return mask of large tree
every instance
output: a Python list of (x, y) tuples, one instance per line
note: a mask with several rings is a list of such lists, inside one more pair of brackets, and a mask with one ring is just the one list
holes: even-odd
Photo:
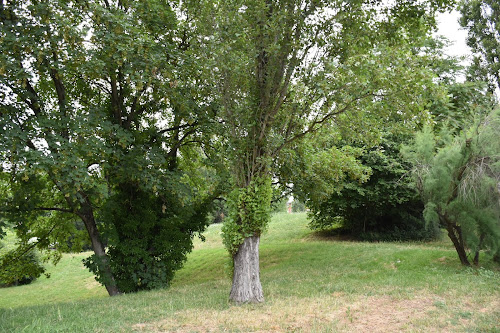
[[(400, 41), (409, 40), (426, 31), (433, 22), (432, 14), (438, 7), (446, 5), (447, 1), (397, 1), (389, 6), (382, 1), (310, 1), (290, 0), (284, 1), (258, 0), (236, 1), (206, 1), (205, 21), (212, 32), (205, 40), (212, 53), (214, 82), (218, 85), (215, 95), (222, 108), (218, 115), (223, 128), (220, 135), (226, 144), (232, 179), (232, 191), (229, 197), (229, 215), (224, 228), (224, 241), (234, 261), (233, 282), (230, 299), (238, 303), (264, 301), (259, 272), (259, 239), (268, 222), (272, 189), (273, 161), (284, 148), (332, 121), (346, 124), (367, 132), (372, 124), (380, 123), (401, 100), (406, 100), (411, 96), (418, 101), (411, 84), (422, 77), (422, 72), (413, 68), (410, 53), (403, 48), (396, 50), (392, 47)], [(402, 112), (398, 115), (403, 122), (408, 113)]]
[[(375, 147), (359, 149), (362, 153), (359, 160), (365, 168), (369, 168), (369, 178), (366, 182), (358, 179), (339, 179), (337, 187), (333, 189), (333, 193), (327, 196), (332, 190), (326, 191), (321, 195), (314, 195), (319, 190), (318, 181), (306, 176), (310, 173), (304, 171), (305, 177), (294, 182), (294, 192), (303, 193), (308, 199), (307, 204), (311, 211), (311, 217), (310, 228), (317, 230), (328, 230), (338, 226), (341, 230), (361, 239), (376, 240), (397, 240), (402, 241), (420, 239), (429, 239), (437, 235), (437, 229), (426, 229), (422, 213), (423, 206), (410, 176), (411, 165), (403, 160), (399, 152), (399, 146), (409, 138), (404, 135), (396, 135), (387, 133)], [(351, 146), (340, 143), (340, 150), (355, 150)]]
[[(2, 167), (10, 173), (11, 195), (6, 197), (2, 209), (16, 225), (17, 233), (26, 240), (37, 236), (40, 249), (51, 243), (63, 243), (76, 217), (84, 222), (95, 254), (88, 263), (112, 296), (120, 293), (115, 276), (128, 244), (145, 244), (140, 250), (129, 254), (137, 264), (120, 277), (127, 291), (158, 286), (156, 282), (146, 283), (147, 277), (162, 276), (161, 286), (172, 277), (168, 265), (177, 268), (184, 258), (194, 232), (200, 231), (205, 222), (200, 216), (210, 192), (209, 183), (184, 177), (179, 168), (203, 169), (180, 157), (184, 148), (200, 142), (199, 127), (210, 110), (209, 104), (202, 102), (203, 90), (199, 88), (195, 69), (188, 57), (191, 33), (187, 17), (179, 23), (175, 10), (168, 1), (30, 1), (2, 0), (0, 4), (0, 36), (1, 40), (0, 71), (1, 102), (0, 115)], [(114, 250), (111, 266), (97, 218), (103, 207), (129, 213), (126, 217), (116, 215), (104, 223)], [(161, 227), (174, 233), (185, 233), (188, 239), (181, 237), (186, 246), (176, 247), (158, 231)], [(180, 249), (182, 255), (160, 256), (169, 248)], [(175, 213), (172, 206), (187, 206), (185, 215)], [(199, 185), (198, 200), (190, 189), (193, 182)], [(148, 213), (148, 223), (141, 229), (136, 225)], [(187, 157), (191, 148), (182, 153)]]
[(495, 85), (500, 89), (500, 3), (496, 0), (465, 0), (461, 2), (460, 10), (462, 15), (460, 22), (461, 25), (468, 30), (467, 44), (472, 50), (474, 54), (473, 63), (469, 75), (470, 80), (482, 80), (492, 84), (491, 91)]

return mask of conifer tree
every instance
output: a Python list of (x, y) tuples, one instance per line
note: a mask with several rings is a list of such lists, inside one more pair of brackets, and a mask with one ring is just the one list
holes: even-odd
[(444, 227), (456, 250), (461, 263), (467, 266), (479, 264), (479, 253), (483, 250), (494, 256), (498, 254), (500, 243), (500, 143), (497, 136), (500, 131), (500, 109), (497, 108), (477, 124), (469, 128), (463, 135), (452, 136), (442, 132), (438, 140), (445, 143), (440, 147), (436, 146), (438, 139), (429, 128), (417, 134), (415, 141), (412, 146), (407, 147), (406, 153), (412, 160), (415, 166), (415, 173), (418, 187), (425, 204), (424, 216), (428, 223)]

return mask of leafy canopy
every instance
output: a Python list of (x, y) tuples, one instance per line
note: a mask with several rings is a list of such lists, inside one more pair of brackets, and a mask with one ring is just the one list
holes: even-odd
[[(193, 55), (196, 49), (196, 39), (187, 18), (179, 14), (180, 9), (177, 3), (158, 0), (142, 1), (51, 1), (1, 1), (0, 6), (0, 36), (2, 40), (0, 60), (0, 127), (3, 131), (0, 141), (2, 168), (9, 173), (11, 195), (2, 198), (2, 212), (13, 222), (20, 237), (25, 240), (37, 236), (39, 248), (46, 249), (47, 244), (58, 244), (58, 250), (62, 250), (68, 236), (75, 231), (74, 218), (80, 218), (84, 222), (96, 253), (92, 258), (101, 281), (112, 283), (114, 273), (119, 274), (120, 260), (125, 264), (125, 257), (119, 254), (112, 258), (116, 272), (106, 268), (110, 262), (105, 252), (102, 231), (122, 228), (129, 231), (120, 238), (107, 235), (110, 246), (120, 248), (140, 241), (141, 235), (130, 231), (141, 222), (141, 215), (154, 208), (155, 214), (149, 215), (150, 238), (162, 237), (153, 229), (168, 223), (185, 244), (178, 248), (179, 254), (162, 258), (161, 284), (166, 281), (189, 249), (193, 232), (206, 224), (205, 219), (192, 217), (203, 215), (216, 191), (215, 178), (203, 159), (202, 149), (211, 139), (202, 140), (200, 128), (205, 125), (214, 111), (200, 83), (200, 73), (207, 69)], [(135, 195), (143, 205), (144, 212), (132, 210), (130, 215), (120, 220), (105, 218), (104, 209), (127, 212)], [(135, 251), (133, 261), (152, 262), (162, 246), (151, 246), (143, 251)], [(141, 287), (132, 276), (140, 271), (140, 266), (128, 266), (128, 282)], [(174, 214), (178, 206), (184, 206), (185, 214)], [(186, 190), (190, 184), (195, 190)]]
[(461, 15), (460, 25), (468, 30), (467, 44), (475, 54), (469, 75), (470, 80), (478, 80), (490, 83), (490, 90), (494, 92), (494, 86), (500, 89), (500, 3), (495, 0), (469, 0), (465, 1), (461, 1), (460, 8)]

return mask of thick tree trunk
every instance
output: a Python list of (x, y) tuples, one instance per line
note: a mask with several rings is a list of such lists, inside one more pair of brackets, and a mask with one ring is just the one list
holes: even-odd
[(230, 294), (230, 300), (238, 304), (245, 303), (256, 303), (263, 302), (264, 300), (262, 288), (260, 281), (259, 254), (259, 246), (260, 236), (253, 236), (251, 237), (247, 237), (239, 248), (237, 253), (233, 256), (234, 270), (232, 288)]
[(121, 294), (117, 287), (109, 265), (109, 261), (105, 251), (105, 247), (100, 238), (92, 211), (91, 210), (79, 215), (81, 216), (90, 237), (91, 241), (92, 248), (94, 252), (99, 259), (100, 268), (104, 273), (105, 278), (107, 282), (104, 283), (109, 296), (113, 296)]

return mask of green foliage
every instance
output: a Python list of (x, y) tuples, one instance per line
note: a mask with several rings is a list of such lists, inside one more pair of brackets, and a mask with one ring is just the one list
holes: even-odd
[[(84, 222), (98, 256), (104, 257), (104, 246), (96, 229), (96, 217), (104, 206), (121, 204), (110, 198), (119, 184), (140, 182), (150, 196), (164, 188), (179, 188), (182, 177), (165, 177), (166, 172), (184, 170), (201, 202), (216, 191), (213, 178), (206, 177), (207, 164), (202, 163), (199, 155), (206, 156), (199, 146), (211, 146), (211, 135), (201, 136), (200, 127), (208, 131), (215, 110), (199, 76), (206, 70), (205, 62), (199, 60), (199, 48), (194, 29), (178, 2), (157, 0), (139, 1), (76, 1), (48, 0), (41, 2), (8, 1), (0, 4), (0, 127), (3, 131), (0, 140), (1, 168), (9, 173), (9, 195), (2, 197), (0, 210), (14, 223), (21, 238), (39, 237), (39, 249), (46, 249), (48, 244), (56, 244), (57, 252), (68, 250), (68, 236), (74, 235), (71, 245), (83, 244), (89, 237), (83, 237), (74, 222), (77, 217)], [(180, 223), (179, 230), (183, 230), (182, 218), (194, 219), (191, 213), (180, 214), (170, 222)], [(105, 266), (109, 259), (95, 259)], [(123, 202), (122, 211), (127, 211), (127, 203)], [(135, 221), (123, 219), (134, 227)]]
[(0, 255), (0, 287), (4, 287), (29, 284), (38, 278), (45, 272), (45, 268), (41, 263), (38, 254), (33, 249), (29, 250), (25, 250), (22, 248), (11, 250)]
[(442, 84), (443, 92), (447, 96), (429, 96), (428, 108), (433, 117), (434, 127), (436, 131), (445, 128), (453, 134), (457, 134), (471, 123), (479, 116), (486, 116), (496, 104), (493, 95), (486, 92), (486, 86), (485, 82), (475, 81), (473, 82), (463, 82), (446, 83)]
[(64, 252), (69, 253), (74, 253), (90, 251), (92, 250), (92, 246), (85, 226), (81, 220), (74, 220), (73, 223), (74, 227), (74, 231), (69, 231), (69, 235), (66, 239), (65, 246), (61, 246)]
[(228, 213), (228, 209), (227, 207), (226, 200), (224, 199), (219, 199), (214, 201), (212, 211), (210, 212), (208, 216), (209, 222), (210, 224), (217, 223), (223, 223)]
[(449, 236), (453, 242), (463, 265), (477, 264), (479, 259), (479, 251), (483, 250), (493, 256), (498, 253), (500, 245), (500, 192), (498, 186), (500, 182), (500, 142), (497, 137), (500, 132), (500, 110), (496, 109), (462, 135), (454, 137), (450, 136), (441, 136), (441, 140), (446, 139), (443, 146), (436, 151), (436, 139), (429, 129), (417, 134), (415, 142), (406, 149), (406, 153), (415, 165), (417, 183), (425, 204), (424, 216), (429, 224), (446, 227)]
[[(171, 192), (166, 192), (159, 194), (150, 194), (136, 184), (125, 183), (119, 186), (103, 208), (104, 234), (108, 236), (108, 256), (115, 281), (119, 289), (123, 292), (132, 292), (167, 287), (172, 279), (175, 271), (182, 267), (188, 253), (192, 248), (192, 241), (195, 234), (202, 232), (208, 223), (207, 215), (211, 202), (186, 202), (181, 195)], [(100, 270), (99, 258), (94, 255), (85, 260), (85, 265), (93, 271), (99, 282), (106, 283), (105, 276)]]
[[(419, 40), (433, 25), (434, 11), (448, 7), (452, 1), (404, 2), (386, 5), (379, 2), (359, 0), (346, 2), (308, 1), (252, 1), (221, 1), (215, 6), (209, 1), (199, 17), (207, 32), (206, 46), (213, 54), (214, 70), (210, 79), (216, 83), (213, 95), (220, 104), (221, 136), (225, 145), (236, 193), (255, 179), (274, 176), (277, 171), (270, 168), (282, 150), (297, 143), (310, 133), (318, 131), (324, 125), (334, 123), (342, 134), (349, 137), (358, 136), (368, 140), (379, 135), (377, 130), (391, 114), (403, 123), (419, 114), (422, 108), (418, 102), (422, 93), (415, 86), (432, 86), (429, 71), (422, 67), (419, 58), (414, 56), (406, 43), (410, 40)], [(325, 160), (331, 165), (333, 160), (342, 165), (337, 169), (348, 169), (341, 159), (331, 159), (330, 155), (351, 155), (343, 152), (331, 151), (316, 155), (317, 164), (313, 167), (319, 169)], [(408, 101), (408, 107), (400, 111), (403, 100)], [(293, 183), (279, 177), (282, 184)]]
[(496, 0), (461, 0), (460, 11), (462, 15), (460, 22), (462, 26), (468, 30), (467, 44), (475, 54), (472, 64), (469, 70), (468, 77), (471, 81), (484, 81), (489, 83), (490, 87), (490, 91), (494, 92), (494, 86), (500, 89), (500, 3)]
[(305, 212), (307, 209), (306, 205), (301, 201), (295, 199), (292, 203), (292, 212), (297, 213)]
[(268, 176), (253, 180), (247, 187), (234, 189), (230, 194), (228, 199), (229, 215), (224, 223), (222, 230), (224, 234), (223, 239), (224, 244), (231, 255), (235, 254), (245, 238), (253, 236), (260, 236), (270, 219), (270, 205), (272, 194), (271, 180)]
[[(422, 44), (412, 43), (413, 54), (421, 56), (411, 59), (432, 72), (433, 82), (428, 81), (415, 84), (414, 93), (419, 90), (421, 95), (417, 105), (426, 106), (430, 112), (422, 108), (417, 119), (401, 121), (397, 116), (387, 114), (382, 128), (375, 122), (368, 122), (369, 127), (360, 129), (361, 137), (348, 135), (346, 129), (323, 131), (321, 138), (314, 143), (317, 150), (328, 151), (329, 147), (340, 147), (345, 150), (351, 141), (358, 147), (364, 146), (369, 151), (358, 150), (357, 155), (353, 155), (351, 165), (357, 164), (370, 170), (365, 177), (347, 177), (337, 179), (337, 183), (323, 181), (329, 177), (327, 172), (320, 173), (322, 180), (310, 181), (306, 192), (299, 186), (294, 190), (310, 200), (309, 204), (313, 214), (312, 228), (319, 229), (342, 227), (352, 233), (367, 239), (427, 239), (436, 236), (438, 228), (434, 225), (426, 228), (422, 213), (424, 206), (409, 175), (411, 167), (399, 153), (399, 145), (408, 141), (411, 134), (420, 124), (433, 122), (437, 127), (447, 129), (446, 135), (442, 132), (443, 139), (447, 136), (457, 132), (475, 116), (489, 112), (493, 103), (491, 96), (485, 93), (484, 85), (478, 82), (455, 83), (455, 78), (461, 67), (456, 59), (443, 57), (442, 52), (443, 43), (439, 40), (429, 38), (423, 39)], [(413, 101), (406, 101), (403, 107), (391, 103), (391, 107), (399, 109), (398, 113), (409, 113)], [(367, 105), (367, 112), (371, 112), (371, 107), (381, 108), (385, 105), (375, 103), (374, 106)], [(329, 164), (333, 174), (337, 173), (333, 164)], [(392, 83), (398, 82), (400, 78), (392, 77)], [(319, 189), (322, 196), (312, 196)], [(401, 96), (398, 102), (402, 101), (409, 96)], [(292, 181), (296, 185), (301, 185), (300, 181)], [(359, 182), (348, 178), (359, 178)], [(320, 165), (328, 165), (324, 160)], [(362, 118), (366, 126), (366, 119)]]
[(320, 203), (334, 193), (341, 190), (345, 181), (351, 179), (361, 183), (366, 181), (371, 173), (371, 169), (359, 162), (358, 158), (362, 153), (362, 149), (347, 145), (340, 148), (335, 146), (331, 147), (324, 147), (321, 137), (315, 137), (310, 140), (307, 140), (293, 150), (285, 150), (283, 156), (285, 159), (280, 161), (279, 168), (279, 175), (281, 180), (287, 183), (293, 183), (293, 192), (295, 197), (299, 200), (305, 202), (312, 211), (316, 211)]
[(383, 139), (381, 144), (370, 149), (358, 158), (363, 166), (371, 169), (370, 178), (364, 182), (345, 180), (341, 189), (333, 193), (325, 199), (318, 203), (311, 204), (312, 209), (311, 214), (312, 220), (309, 226), (315, 230), (323, 230), (338, 227), (360, 238), (370, 240), (401, 240), (430, 239), (436, 236), (438, 230), (434, 228), (426, 229), (422, 213), (424, 207), (408, 174), (411, 168), (402, 158), (399, 154), (400, 137), (389, 136)]
[[(88, 244), (89, 240), (88, 234), (84, 231), (78, 230), (74, 213), (59, 206), (64, 206), (64, 198), (59, 191), (56, 185), (49, 180), (49, 176), (44, 172), (30, 174), (31, 170), (26, 172), (12, 175), (10, 179), (9, 194), (1, 198), (0, 215), (12, 223), (15, 232), (18, 239), (25, 244), (31, 239), (36, 239), (35, 247), (40, 251), (46, 252), (48, 257), (52, 258), (55, 264), (58, 260), (62, 252), (79, 251), (84, 244)], [(68, 242), (68, 236), (72, 236), (72, 241)], [(51, 247), (52, 251), (46, 251)]]

